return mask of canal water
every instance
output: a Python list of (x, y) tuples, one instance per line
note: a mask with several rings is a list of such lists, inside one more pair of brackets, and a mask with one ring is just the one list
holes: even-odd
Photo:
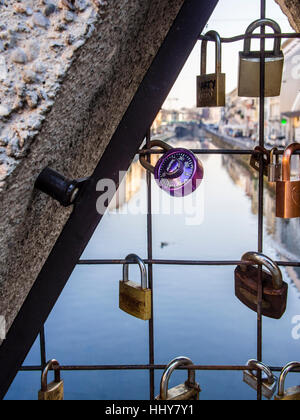
[[(240, 303), (234, 295), (234, 267), (202, 267), (155, 265), (153, 269), (154, 281), (154, 310), (155, 364), (165, 364), (175, 357), (181, 355), (190, 357), (195, 364), (207, 365), (230, 364), (243, 365), (251, 358), (256, 358), (256, 315)], [(153, 255), (154, 259), (239, 260), (244, 252), (257, 250), (257, 183), (245, 169), (234, 158), (213, 155), (201, 157), (205, 170), (205, 180), (191, 198), (175, 199), (160, 191), (153, 180)], [(116, 265), (96, 266), (77, 266), (45, 326), (47, 359), (56, 358), (62, 365), (148, 364), (148, 323), (131, 317), (118, 309), (118, 289), (123, 267)], [(146, 186), (143, 171), (135, 160), (127, 181), (126, 193), (120, 207), (107, 212), (84, 253), (83, 259), (122, 259), (131, 252), (147, 259), (146, 212)], [(66, 399), (105, 399), (110, 400), (149, 399), (149, 373), (144, 371), (123, 371), (63, 372)], [(300, 357), (300, 308), (300, 294), (297, 286), (297, 273), (283, 270), (284, 279), (289, 285), (288, 309), (280, 321), (263, 318), (263, 360), (267, 365), (280, 366)], [(286, 259), (288, 253), (299, 255), (295, 234), (299, 234), (299, 221), (284, 224), (275, 220), (274, 197), (266, 191), (265, 206), (264, 253), (274, 259)], [(202, 388), (201, 399), (207, 400), (228, 399), (256, 399), (256, 393), (243, 383), (241, 372), (197, 372), (196, 377)], [(8, 393), (6, 399), (36, 399), (40, 384), (40, 372), (19, 372)], [(23, 365), (40, 364), (39, 345), (37, 340)], [(170, 382), (171, 387), (186, 380), (186, 372), (174, 372)], [(139, 272), (136, 266), (130, 266), (130, 279), (139, 282)], [(299, 375), (289, 374), (287, 386), (297, 385)], [(159, 390), (161, 371), (155, 371), (156, 395)], [(187, 143), (187, 147), (200, 147), (200, 142)]]

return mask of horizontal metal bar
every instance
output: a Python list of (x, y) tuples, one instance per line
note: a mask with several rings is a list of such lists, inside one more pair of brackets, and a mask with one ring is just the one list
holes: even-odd
[[(88, 371), (129, 370), (148, 370), (152, 369), (159, 370), (164, 370), (168, 365), (152, 364), (145, 365), (79, 365), (61, 366), (61, 371)], [(252, 369), (246, 365), (242, 366), (228, 365), (192, 365), (188, 366), (177, 367), (182, 370), (212, 371), (251, 371), (258, 370), (254, 368)], [(24, 366), (19, 369), (24, 372), (40, 371), (42, 370), (41, 366)], [(275, 372), (281, 372), (284, 367), (270, 367), (271, 370)], [(295, 369), (290, 372), (300, 373), (300, 369)]]
[[(192, 153), (196, 154), (209, 155), (252, 155), (253, 151), (254, 150), (248, 149), (195, 149), (189, 149)], [(154, 155), (166, 153), (162, 150), (156, 149), (144, 149), (139, 152), (139, 155)], [(279, 151), (275, 151), (274, 155), (283, 155), (284, 151), (285, 150), (277, 150)], [(300, 151), (296, 151), (294, 154), (300, 155)], [(263, 154), (263, 152), (259, 151), (256, 151), (257, 154)]]
[[(273, 33), (267, 34), (255, 34), (251, 33), (253, 34), (244, 34), (232, 37), (226, 38), (221, 38), (221, 42), (224, 43), (230, 43), (235, 42), (242, 41), (246, 39), (273, 39), (277, 38), (286, 39), (295, 39), (300, 38), (300, 33), (285, 33), (277, 34)], [(210, 38), (205, 36), (206, 35), (200, 35), (199, 40), (203, 41), (201, 40), (216, 42)]]
[[(226, 266), (249, 265), (253, 265), (253, 263), (239, 260), (221, 260), (213, 261), (191, 260), (172, 260), (146, 259), (142, 261), (146, 264), (167, 265), (199, 266)], [(79, 260), (77, 265), (121, 265), (126, 263), (129, 264), (135, 264), (122, 259), (106, 259), (101, 260), (93, 259), (85, 259)], [(294, 262), (276, 261), (279, 266), (288, 267), (300, 267), (300, 262)]]

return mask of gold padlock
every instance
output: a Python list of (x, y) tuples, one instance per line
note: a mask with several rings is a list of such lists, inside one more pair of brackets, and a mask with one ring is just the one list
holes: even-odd
[(171, 389), (168, 389), (169, 380), (174, 370), (180, 366), (193, 365), (193, 362), (189, 358), (181, 356), (174, 359), (169, 363), (164, 372), (161, 379), (160, 386), (160, 394), (154, 399), (159, 400), (199, 400), (199, 395), (201, 391), (199, 384), (195, 381), (195, 370), (189, 369), (188, 374), (188, 380), (183, 384), (181, 384)]
[(201, 108), (204, 107), (225, 107), (226, 74), (221, 73), (222, 53), (221, 39), (219, 34), (214, 31), (210, 31), (204, 35), (215, 40), (216, 48), (216, 68), (214, 74), (206, 74), (207, 66), (207, 40), (202, 41), (201, 52), (201, 75), (197, 77), (197, 107)]
[[(62, 401), (64, 398), (64, 383), (61, 379), (60, 374), (61, 369), (59, 363), (55, 360), (50, 360), (47, 364), (42, 374), (41, 381), (41, 389), (38, 394), (38, 401)], [(47, 384), (47, 379), (48, 373), (50, 369), (53, 369), (55, 373), (55, 379), (53, 383)]]
[(300, 386), (296, 386), (288, 389), (286, 390), (284, 389), (286, 377), (289, 372), (293, 369), (300, 368), (300, 363), (298, 362), (291, 362), (283, 368), (279, 379), (278, 390), (278, 394), (279, 395), (275, 396), (275, 400), (283, 400), (281, 401), (287, 400), (285, 401), (292, 400), (296, 400), (300, 401)]
[[(152, 315), (152, 309), (151, 311), (152, 303), (152, 293), (151, 289), (147, 288), (147, 272), (146, 267), (142, 259), (138, 256), (134, 254), (129, 254), (126, 258), (127, 263), (124, 264), (123, 269), (123, 280), (120, 281), (119, 286), (119, 308), (125, 312), (137, 318), (144, 320), (150, 320)], [(138, 263), (140, 268), (141, 274), (141, 286), (133, 282), (129, 281), (128, 276), (129, 267), (128, 266), (129, 262), (134, 262)]]
[[(261, 51), (250, 51), (251, 47), (251, 39), (246, 37), (244, 45), (244, 51), (240, 53), (239, 73), (238, 92), (238, 96), (243, 97), (260, 97), (260, 71)], [(284, 56), (281, 50), (281, 38), (276, 38), (274, 42), (274, 51), (265, 51), (265, 97), (271, 97), (280, 96), (284, 61)], [(268, 26), (272, 28), (276, 34), (281, 34), (281, 28), (273, 19), (261, 19), (252, 23), (248, 28), (245, 35), (251, 35), (254, 31), (256, 29), (262, 26)]]
[(291, 181), (291, 158), (294, 152), (300, 149), (300, 143), (293, 143), (285, 149), (282, 161), (282, 181), (276, 181), (276, 217), (287, 219), (288, 218), (295, 218), (300, 217), (300, 180), (296, 181)]

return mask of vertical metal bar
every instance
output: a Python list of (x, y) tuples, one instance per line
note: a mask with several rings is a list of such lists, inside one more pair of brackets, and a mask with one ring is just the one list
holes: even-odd
[[(146, 175), (147, 183), (147, 242), (147, 247), (148, 259), (152, 260), (153, 256), (152, 237), (152, 190), (151, 192), (152, 183), (151, 174), (148, 170)], [(152, 316), (149, 322), (149, 364), (152, 365), (154, 364), (154, 326), (153, 297), (153, 265), (148, 263), (148, 280), (149, 288), (152, 290), (151, 299)], [(155, 373), (154, 369), (149, 369), (150, 389), (150, 400), (154, 400), (154, 379)], [(150, 148), (151, 134), (151, 128), (149, 128), (146, 136), (146, 140), (147, 148)], [(151, 160), (151, 155), (148, 155), (147, 159), (149, 163)]]
[[(265, 141), (265, 97), (265, 39), (261, 39), (260, 44), (261, 55), (260, 66), (260, 105), (259, 128), (259, 143), (261, 147), (264, 147)], [(264, 190), (263, 156), (261, 156), (259, 178), (258, 221), (258, 251), (263, 252), (263, 228)], [(262, 361), (263, 352), (262, 349), (262, 300), (263, 296), (262, 273), (262, 268), (259, 269), (258, 284), (258, 295), (257, 318), (257, 360)], [(257, 399), (262, 400), (262, 372), (258, 370), (258, 382)], [(261, 0), (261, 19), (266, 18), (266, 0)], [(261, 26), (261, 34), (265, 35), (265, 26)]]
[(44, 325), (40, 332), (40, 346), (41, 364), (42, 368), (44, 369), (47, 363), (46, 352), (46, 347), (45, 332)]

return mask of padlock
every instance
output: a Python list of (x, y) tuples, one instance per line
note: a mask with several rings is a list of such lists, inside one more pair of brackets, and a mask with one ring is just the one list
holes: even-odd
[(259, 268), (253, 267), (254, 265), (263, 266), (269, 270), (271, 274), (267, 273), (263, 269), (262, 274), (263, 295), (262, 304), (262, 315), (275, 319), (280, 319), (286, 310), (288, 289), (288, 285), (283, 281), (281, 272), (276, 262), (273, 261), (268, 257), (260, 253), (254, 252), (248, 252), (242, 256), (242, 261), (252, 263), (253, 265), (243, 265), (237, 267), (235, 271), (235, 294), (237, 298), (249, 308), (255, 312), (257, 312), (258, 299), (258, 282)]
[(291, 158), (294, 152), (300, 149), (300, 143), (293, 143), (285, 149), (282, 161), (282, 180), (276, 182), (276, 217), (287, 219), (300, 217), (300, 180), (296, 181), (291, 181)]
[(289, 372), (293, 369), (295, 369), (300, 368), (300, 362), (291, 362), (283, 368), (279, 380), (278, 389), (278, 393), (275, 397), (274, 399), (276, 400), (289, 401), (287, 400), (296, 401), (300, 401), (300, 385), (298, 386), (293, 387), (286, 390), (284, 389), (286, 377)]
[[(126, 258), (127, 263), (124, 264), (123, 269), (123, 280), (120, 281), (119, 288), (119, 308), (125, 312), (137, 318), (144, 320), (150, 320), (152, 312), (151, 307), (152, 302), (151, 301), (152, 294), (151, 289), (147, 288), (147, 272), (145, 264), (142, 259), (138, 256), (134, 254), (129, 254)], [(128, 276), (129, 267), (128, 266), (129, 262), (133, 262), (138, 263), (140, 268), (141, 274), (141, 286), (133, 282), (129, 281)]]
[(207, 40), (202, 41), (201, 50), (201, 75), (197, 77), (197, 107), (201, 108), (206, 107), (225, 107), (226, 87), (226, 75), (221, 72), (222, 58), (222, 48), (220, 35), (214, 31), (210, 31), (204, 35), (215, 40), (216, 50), (216, 58), (215, 56), (216, 65), (214, 74), (206, 74), (207, 66)]
[(279, 151), (277, 147), (273, 147), (270, 153), (270, 163), (268, 167), (268, 181), (271, 182), (276, 182), (281, 180), (281, 165), (279, 161), (279, 157), (278, 153), (275, 157), (275, 162), (274, 159), (274, 154)]
[[(61, 379), (60, 373), (61, 369), (59, 363), (55, 360), (50, 360), (47, 364), (42, 374), (41, 381), (41, 389), (38, 394), (38, 400), (41, 401), (57, 401), (55, 400), (62, 401), (64, 398), (64, 383)], [(48, 373), (50, 369), (53, 369), (55, 374), (55, 379), (53, 383), (47, 384), (47, 379)]]
[(260, 165), (261, 155), (262, 157), (263, 172), (265, 176), (268, 176), (268, 168), (270, 164), (270, 154), (268, 150), (260, 146), (256, 146), (251, 156), (250, 161), (250, 166), (254, 169), (259, 172), (260, 168)]
[[(140, 154), (140, 162), (143, 167), (153, 173), (158, 186), (172, 196), (181, 197), (191, 194), (201, 184), (204, 174), (204, 170), (201, 163), (190, 150), (182, 148), (173, 148), (166, 143), (159, 140), (154, 140), (150, 142), (150, 148), (157, 146), (162, 148), (165, 152), (154, 167), (146, 160), (145, 155)], [(146, 146), (143, 150), (147, 148)]]
[[(270, 399), (272, 398), (276, 391), (277, 383), (277, 379), (272, 372), (269, 367), (265, 365), (265, 364), (254, 359), (252, 359), (247, 362), (247, 366), (250, 368), (255, 368), (262, 371), (262, 394), (265, 398)], [(248, 370), (244, 372), (243, 377), (243, 381), (247, 384), (253, 389), (257, 391), (258, 387), (258, 376), (257, 371), (252, 371)]]
[[(260, 97), (260, 73), (261, 51), (250, 51), (251, 47), (251, 39), (249, 37), (245, 39), (244, 47), (244, 51), (240, 53), (239, 75), (238, 92), (238, 96), (243, 97)], [(280, 96), (284, 61), (284, 56), (281, 50), (281, 38), (276, 38), (274, 42), (274, 51), (265, 51), (265, 97), (271, 97)], [(261, 19), (252, 23), (248, 28), (245, 35), (252, 35), (255, 29), (264, 26), (268, 26), (272, 28), (276, 34), (281, 34), (281, 28), (273, 19)]]
[(186, 357), (181, 356), (174, 359), (169, 363), (164, 372), (161, 379), (160, 386), (160, 394), (154, 399), (159, 400), (199, 400), (199, 395), (201, 391), (200, 387), (195, 378), (195, 370), (189, 369), (188, 374), (188, 380), (184, 383), (170, 389), (168, 389), (169, 380), (174, 370), (181, 366), (192, 365), (194, 364), (190, 359)]

